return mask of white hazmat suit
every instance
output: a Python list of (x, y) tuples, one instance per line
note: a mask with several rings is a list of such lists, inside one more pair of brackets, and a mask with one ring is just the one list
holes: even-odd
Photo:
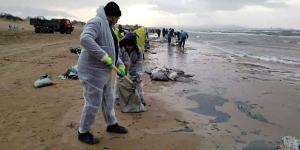
[[(131, 52), (128, 52), (125, 47), (120, 44), (120, 48), (119, 53), (120, 58), (128, 69), (128, 74), (132, 77), (134, 77), (140, 79), (143, 73), (143, 58), (142, 54), (139, 50), (138, 46), (136, 44), (135, 47)], [(136, 88), (141, 99), (142, 103), (145, 103), (144, 98), (144, 94), (142, 81), (137, 83)], [(118, 79), (117, 82), (115, 84), (115, 97), (118, 101), (120, 97), (119, 93), (119, 90), (120, 84)], [(125, 40), (130, 41), (134, 41), (137, 39), (133, 39), (131, 38), (133, 37), (128, 35), (132, 33), (128, 33), (123, 39), (123, 41)]]
[(113, 62), (116, 66), (123, 65), (123, 62), (118, 58), (117, 53), (115, 49), (114, 41), (109, 23), (104, 10), (104, 6), (100, 6), (97, 11), (97, 16), (88, 21), (84, 28), (83, 32), (81, 33), (80, 40), (82, 47), (84, 48), (80, 55), (78, 62), (78, 73), (79, 79), (83, 87), (83, 90), (85, 102), (84, 107), (82, 111), (79, 129), (79, 133), (85, 133), (90, 131), (92, 125), (94, 124), (96, 115), (101, 108), (107, 125), (112, 125), (117, 123), (117, 119), (115, 115), (114, 106), (114, 101), (111, 82), (112, 78), (112, 69), (107, 66), (101, 61), (104, 57), (109, 56), (112, 58)]

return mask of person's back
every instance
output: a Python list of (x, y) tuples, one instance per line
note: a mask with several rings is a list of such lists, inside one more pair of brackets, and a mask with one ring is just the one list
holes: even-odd
[(169, 29), (168, 33), (168, 37), (172, 37), (174, 34), (173, 30)]
[(180, 32), (178, 30), (176, 33), (177, 40), (180, 41)]
[(185, 43), (186, 39), (187, 41), (188, 36), (187, 32), (186, 32), (182, 30), (181, 29), (180, 38), (180, 42), (179, 47), (181, 47), (181, 45), (184, 49)]
[(189, 37), (188, 36), (187, 32), (184, 31), (180, 33), (180, 38), (185, 40)]
[(173, 29), (169, 29), (168, 36), (168, 45), (171, 45), (171, 41), (173, 36), (174, 36), (174, 30)]

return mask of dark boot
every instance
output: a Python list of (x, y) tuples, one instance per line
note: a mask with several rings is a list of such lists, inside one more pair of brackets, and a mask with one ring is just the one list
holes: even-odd
[(128, 133), (128, 130), (124, 127), (118, 125), (118, 123), (117, 123), (113, 125), (109, 125), (107, 128), (107, 132), (117, 133), (124, 134)]
[(82, 133), (78, 132), (78, 140), (79, 140), (84, 143), (92, 145), (95, 144), (99, 143), (99, 139), (93, 137), (93, 136), (90, 132), (84, 133)]

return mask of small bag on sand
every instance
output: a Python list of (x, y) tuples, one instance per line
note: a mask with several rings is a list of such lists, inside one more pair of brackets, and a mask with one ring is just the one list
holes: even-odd
[(119, 101), (120, 107), (122, 112), (126, 113), (130, 113), (143, 112), (147, 110), (143, 104), (142, 105), (142, 100), (138, 93), (137, 87), (137, 83), (135, 82), (132, 84), (130, 83), (126, 80), (120, 80), (119, 90), (120, 102)]
[(53, 82), (50, 76), (51, 75), (46, 74), (42, 76), (41, 75), (40, 79), (36, 80), (34, 83), (34, 87), (38, 88), (48, 86), (53, 85)]

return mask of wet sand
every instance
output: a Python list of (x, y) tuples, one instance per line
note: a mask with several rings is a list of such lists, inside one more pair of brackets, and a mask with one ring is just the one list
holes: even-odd
[[(210, 149), (273, 149), (282, 136), (289, 135), (300, 137), (300, 131), (298, 130), (300, 109), (300, 84), (292, 82), (254, 65), (245, 60), (239, 61), (233, 60), (228, 56), (202, 43), (194, 43), (188, 40), (185, 52), (172, 46), (168, 47), (166, 43), (154, 39), (151, 43), (151, 53), (146, 53), (145, 66), (169, 66), (178, 68), (195, 75), (192, 79), (186, 82), (165, 82), (151, 81), (148, 75), (144, 75), (145, 95), (148, 111), (143, 113), (124, 114), (116, 107), (119, 123), (129, 128), (129, 134), (125, 135), (110, 134), (105, 131), (104, 118), (100, 114), (92, 131), (96, 136), (101, 138), (101, 144), (91, 146), (80, 143), (77, 139), (77, 131), (81, 110), (83, 105), (82, 90), (78, 80), (60, 80), (58, 76), (77, 63), (78, 56), (69, 52), (69, 48), (79, 46), (79, 39), (80, 29), (70, 35), (52, 34), (36, 34), (29, 30), (13, 33), (2, 30), (0, 34), (0, 68), (1, 72), (0, 93), (0, 149), (100, 149), (123, 150), (138, 149), (147, 150), (187, 150)], [(55, 81), (55, 85), (38, 89), (33, 88), (33, 82), (45, 73), (49, 73)]]
[(244, 59), (232, 59), (232, 56), (200, 42), (196, 43), (188, 40), (188, 44), (184, 50), (173, 46), (168, 47), (167, 44), (161, 44), (160, 40), (155, 40), (156, 48), (152, 51), (158, 54), (149, 54), (149, 64), (160, 66), (174, 67), (181, 69), (190, 74), (196, 74), (192, 81), (185, 83), (179, 82), (163, 85), (162, 95), (163, 99), (167, 101), (167, 106), (184, 114), (185, 120), (190, 123), (190, 127), (198, 134), (204, 137), (203, 143), (198, 148), (203, 149), (275, 149), (282, 136), (290, 135), (300, 137), (300, 133), (297, 126), (300, 122), (299, 116), (300, 90), (300, 82), (288, 80), (277, 72), (272, 70), (272, 64), (268, 64), (270, 67), (259, 66), (257, 62)]

